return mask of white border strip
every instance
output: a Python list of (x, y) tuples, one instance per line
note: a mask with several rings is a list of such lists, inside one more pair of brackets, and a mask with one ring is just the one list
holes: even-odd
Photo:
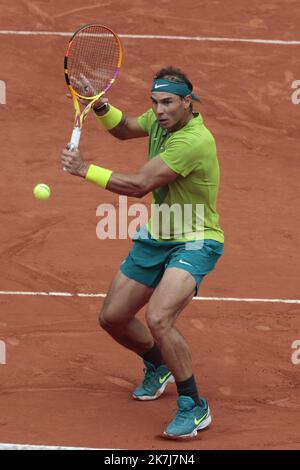
[[(105, 298), (107, 294), (103, 293), (79, 293), (57, 292), (47, 292), (13, 291), (0, 291), (0, 296), (8, 295), (15, 296), (36, 296), (59, 297), (67, 297), (98, 298), (100, 297)], [(279, 303), (296, 304), (300, 304), (300, 300), (294, 299), (276, 299), (254, 298), (242, 298), (220, 297), (193, 297), (193, 300), (212, 301), (218, 301), (241, 302), (256, 302)]]
[[(119, 38), (134, 39), (167, 40), (192, 41), (213, 42), (217, 42), (248, 43), (263, 44), (280, 45), (300, 45), (300, 40), (281, 40), (261, 39), (239, 38), (215, 37), (186, 36), (177, 36), (159, 35), (123, 34), (119, 34)], [(0, 30), (0, 35), (30, 36), (60, 36), (69, 37), (73, 35), (73, 32), (39, 31), (26, 31), (4, 30)]]

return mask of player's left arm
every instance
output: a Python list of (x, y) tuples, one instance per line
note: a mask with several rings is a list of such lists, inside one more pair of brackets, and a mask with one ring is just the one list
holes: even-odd
[[(140, 198), (157, 188), (165, 186), (176, 180), (178, 178), (179, 174), (169, 168), (159, 155), (150, 160), (135, 173), (131, 174), (112, 172), (105, 187), (109, 191), (120, 194)], [(90, 167), (90, 165), (85, 163), (79, 150), (72, 152), (64, 149), (62, 157), (62, 163), (68, 172), (74, 175), (86, 178)]]
[(140, 198), (157, 188), (165, 186), (171, 183), (177, 179), (179, 175), (166, 165), (166, 164), (160, 156), (156, 156), (146, 163), (137, 173), (133, 174), (112, 173), (107, 185), (106, 189), (112, 192), (124, 195), (136, 197)]

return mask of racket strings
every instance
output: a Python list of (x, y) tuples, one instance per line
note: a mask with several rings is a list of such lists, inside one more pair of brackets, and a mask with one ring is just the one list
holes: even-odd
[(70, 47), (68, 59), (68, 72), (71, 85), (76, 92), (81, 95), (87, 97), (93, 97), (106, 89), (114, 78), (119, 65), (120, 51), (119, 43), (113, 33), (103, 28), (97, 26), (95, 27), (90, 27), (80, 31), (74, 37)]

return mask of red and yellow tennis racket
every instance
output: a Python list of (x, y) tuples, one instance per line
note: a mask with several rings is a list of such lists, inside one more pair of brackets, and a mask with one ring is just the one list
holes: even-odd
[[(82, 27), (76, 31), (70, 40), (66, 51), (64, 63), (65, 73), (65, 78), (71, 94), (75, 110), (75, 122), (70, 142), (67, 147), (73, 151), (78, 148), (83, 124), (86, 117), (95, 102), (111, 88), (120, 70), (122, 59), (122, 48), (120, 40), (117, 35), (111, 29), (99, 24), (90, 24)], [(89, 102), (83, 111), (80, 110), (79, 99), (89, 100)]]

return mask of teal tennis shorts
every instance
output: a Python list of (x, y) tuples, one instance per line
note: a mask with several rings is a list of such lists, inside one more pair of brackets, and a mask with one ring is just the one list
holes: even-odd
[(224, 244), (210, 239), (201, 241), (179, 242), (160, 242), (152, 238), (143, 226), (133, 237), (134, 246), (130, 251), (127, 257), (120, 266), (120, 270), (125, 276), (149, 287), (155, 288), (161, 280), (166, 269), (176, 267), (189, 272), (194, 278), (196, 282), (196, 295), (203, 278), (214, 269), (216, 263), (223, 253), (224, 248)]

